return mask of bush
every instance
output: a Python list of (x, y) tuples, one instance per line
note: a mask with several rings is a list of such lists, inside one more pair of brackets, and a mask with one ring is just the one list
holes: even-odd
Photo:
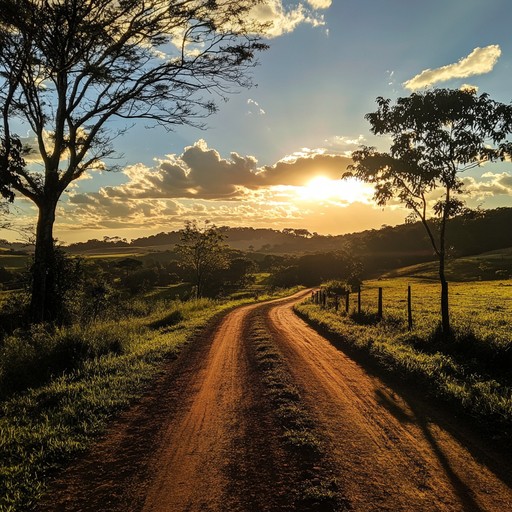
[(328, 294), (331, 294), (343, 296), (350, 292), (351, 288), (347, 282), (343, 280), (330, 280), (323, 283), (322, 282), (322, 286)]

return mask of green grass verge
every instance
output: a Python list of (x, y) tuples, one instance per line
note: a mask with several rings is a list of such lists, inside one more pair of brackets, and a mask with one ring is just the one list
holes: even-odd
[(316, 428), (315, 423), (301, 400), (300, 393), (294, 382), (283, 357), (260, 317), (252, 317), (249, 338), (253, 346), (256, 360), (267, 395), (270, 401), (276, 418), (282, 430), (282, 438), (286, 447), (299, 460), (305, 475), (292, 499), (297, 510), (306, 511), (325, 512), (345, 510), (345, 502), (342, 498), (336, 480), (328, 476), (325, 466), (325, 458), (326, 450), (324, 441)]
[[(19, 377), (26, 380), (25, 390), (20, 391), (13, 387), (0, 403), (0, 512), (31, 511), (47, 488), (49, 478), (57, 469), (86, 449), (114, 416), (141, 396), (147, 386), (162, 370), (162, 363), (175, 357), (183, 345), (200, 329), (207, 325), (215, 316), (236, 306), (252, 302), (248, 300), (224, 302), (203, 299), (199, 301), (160, 303), (146, 311), (141, 302), (137, 315), (86, 326), (48, 331), (41, 327), (33, 329), (24, 335), (12, 336), (0, 347), (0, 380), (7, 384)], [(47, 373), (48, 364), (53, 365), (54, 376)], [(291, 291), (281, 291), (277, 296), (288, 295)], [(259, 300), (275, 297), (266, 295)]]
[(463, 327), (463, 319), (459, 318), (452, 338), (444, 341), (435, 330), (435, 321), (427, 328), (417, 328), (411, 332), (407, 331), (403, 323), (393, 315), (376, 323), (374, 314), (367, 311), (359, 316), (355, 314), (347, 315), (306, 302), (295, 306), (295, 311), (314, 327), (333, 339), (367, 354), (383, 368), (395, 375), (408, 378), (416, 384), (421, 384), (433, 394), (464, 410), (492, 430), (492, 435), (498, 436), (512, 448), (512, 389), (510, 377), (510, 363), (503, 364), (509, 369), (494, 367), (489, 361), (500, 359), (509, 352), (510, 341), (491, 345)]

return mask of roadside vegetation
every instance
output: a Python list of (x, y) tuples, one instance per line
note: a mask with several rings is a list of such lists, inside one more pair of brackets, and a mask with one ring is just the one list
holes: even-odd
[[(512, 448), (512, 378), (510, 372), (512, 365), (512, 339), (510, 335), (510, 320), (512, 313), (512, 281), (451, 283), (453, 322), (453, 332), (448, 338), (440, 327), (440, 316), (438, 307), (439, 285), (429, 280), (400, 278), (391, 278), (365, 282), (361, 294), (362, 313), (357, 312), (357, 294), (351, 294), (348, 315), (342, 307), (337, 313), (332, 307), (332, 301), (328, 300), (326, 307), (308, 302), (296, 306), (297, 313), (318, 329), (344, 345), (370, 355), (378, 364), (395, 375), (409, 378), (417, 384), (421, 383), (436, 396), (462, 409), (487, 427), (491, 436), (498, 437)], [(407, 312), (407, 289), (410, 284), (412, 295), (413, 327), (408, 331)], [(383, 318), (377, 316), (378, 288), (382, 288), (383, 300)]]
[[(333, 294), (351, 291), (349, 315), (344, 315), (344, 300), (338, 300), (338, 312), (307, 303), (297, 309), (323, 329), (370, 354), (389, 369), (424, 381), (433, 391), (496, 427), (499, 436), (511, 439), (511, 353), (509, 329), (512, 310), (512, 281), (506, 280), (512, 270), (509, 248), (479, 256), (450, 260), (447, 270), (451, 285), (454, 336), (440, 337), (437, 304), (439, 295), (435, 265), (425, 264), (393, 271), (394, 278), (363, 282), (361, 315), (354, 314), (357, 288), (364, 271), (355, 251), (345, 248), (332, 252), (280, 255), (225, 247), (221, 236), (211, 250), (222, 249), (223, 265), (205, 268), (202, 292), (198, 294), (197, 265), (172, 248), (165, 251), (135, 250), (116, 237), (100, 243), (94, 254), (71, 255), (69, 251), (56, 250), (56, 293), (60, 306), (55, 322), (27, 324), (30, 299), (30, 255), (11, 248), (0, 255), (6, 263), (0, 300), (0, 511), (31, 510), (53, 472), (86, 448), (116, 414), (144, 392), (148, 384), (179, 351), (181, 347), (215, 316), (236, 305), (283, 294), (296, 285), (313, 286), (326, 279)], [(314, 430), (302, 429), (312, 422), (295, 401), (291, 379), (269, 361), (268, 389), (271, 400), (282, 400), (280, 393), (290, 391), (288, 404), (276, 407), (288, 445), (314, 464), (315, 457), (323, 457), (321, 439)], [(328, 480), (326, 486), (313, 480), (304, 489), (304, 495), (316, 496), (311, 503), (331, 500), (336, 493)], [(413, 330), (407, 331), (407, 285), (412, 284)], [(271, 359), (276, 351), (263, 329), (261, 356)], [(383, 320), (376, 318), (378, 288), (383, 287)], [(374, 234), (385, 238), (394, 230), (385, 227)], [(312, 240), (302, 235), (285, 234), (301, 240)], [(495, 281), (475, 282), (486, 277)]]
[[(56, 328), (43, 324), (36, 325), (26, 330), (18, 330), (4, 337), (0, 345), (0, 506), (1, 512), (31, 510), (46, 487), (46, 482), (53, 471), (85, 449), (97, 434), (104, 430), (109, 420), (141, 395), (149, 382), (163, 370), (165, 361), (173, 360), (186, 342), (193, 339), (195, 332), (224, 311), (256, 299), (220, 300), (206, 298), (186, 301), (157, 298), (151, 293), (123, 301), (123, 309), (114, 309), (100, 320), (84, 324), (77, 323)], [(281, 291), (272, 296), (285, 295), (291, 290)], [(263, 300), (271, 296), (261, 292), (259, 298)]]

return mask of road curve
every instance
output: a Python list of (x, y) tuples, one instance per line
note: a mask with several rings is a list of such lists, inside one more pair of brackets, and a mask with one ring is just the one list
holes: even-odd
[(299, 319), (292, 311), (292, 305), (309, 293), (304, 291), (289, 298), (239, 308), (229, 313), (210, 331), (186, 347), (177, 361), (172, 363), (143, 398), (113, 424), (105, 436), (57, 478), (49, 494), (38, 509), (42, 511), (243, 512), (291, 512), (288, 497), (298, 481), (296, 472), (280, 440), (280, 432), (264, 392), (247, 335), (249, 324), (256, 315), (263, 319), (283, 355), (320, 432), (324, 432), (330, 466), (336, 474), (341, 492), (355, 511), (404, 511), (503, 512), (512, 510), (511, 471), (509, 462), (485, 447), (486, 443), (471, 434), (446, 412), (433, 410), (415, 391), (388, 385), (364, 369)]
[(367, 373), (364, 369), (296, 316), (292, 310), (293, 302), (276, 304), (268, 310), (268, 321), (273, 333), (288, 361), (293, 375), (301, 390), (304, 398), (317, 418), (319, 428), (327, 435), (340, 482), (346, 496), (357, 511), (415, 511), (500, 512), (512, 510), (512, 470), (509, 460), (485, 447), (486, 442), (469, 432), (445, 411), (436, 410), (412, 390), (401, 391), (402, 386), (389, 387), (380, 379)]
[[(288, 461), (254, 361), (248, 348), (247, 336), (249, 317), (262, 304), (255, 304), (239, 308), (230, 312), (208, 332), (204, 333), (186, 347), (176, 362), (171, 362), (165, 372), (139, 402), (112, 424), (104, 438), (95, 444), (86, 455), (72, 464), (56, 478), (49, 493), (38, 506), (38, 511), (101, 512), (161, 512), (290, 511), (288, 498), (298, 470)], [(293, 296), (296, 300), (308, 293), (303, 291)], [(290, 298), (271, 301), (277, 303)]]
[[(244, 323), (250, 313), (262, 306), (257, 304), (239, 308), (229, 313), (224, 319), (216, 331), (205, 363), (191, 384), (195, 391), (190, 394), (190, 400), (180, 416), (168, 426), (161, 439), (161, 449), (155, 458), (154, 476), (148, 489), (142, 512), (194, 511), (201, 512), (230, 510), (226, 508), (231, 484), (227, 465), (231, 458), (234, 438), (246, 441), (256, 433), (248, 432), (245, 415), (255, 400), (250, 394), (249, 386), (251, 370), (244, 345), (247, 340)], [(273, 300), (269, 304), (289, 303), (290, 298)], [(302, 292), (294, 295), (292, 300), (301, 300), (308, 292)], [(273, 446), (273, 440), (269, 438), (265, 444), (267, 449)], [(245, 506), (239, 501), (236, 508)]]

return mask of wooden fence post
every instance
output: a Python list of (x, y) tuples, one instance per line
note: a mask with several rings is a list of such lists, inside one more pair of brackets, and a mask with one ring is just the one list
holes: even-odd
[(383, 296), (383, 291), (382, 287), (379, 287), (378, 292), (378, 312), (377, 314), (379, 319), (382, 319), (383, 313), (383, 300), (382, 302)]
[(337, 294), (334, 297), (334, 299), (335, 311), (338, 312), (339, 306), (339, 298)]
[(412, 300), (411, 287), (409, 284), (408, 289), (407, 309), (408, 323), (408, 330), (411, 331), (413, 327), (412, 308)]
[(349, 311), (350, 293), (347, 289), (345, 297), (345, 311), (348, 315)]
[(361, 286), (358, 286), (358, 308), (357, 310), (359, 316), (361, 313)]

